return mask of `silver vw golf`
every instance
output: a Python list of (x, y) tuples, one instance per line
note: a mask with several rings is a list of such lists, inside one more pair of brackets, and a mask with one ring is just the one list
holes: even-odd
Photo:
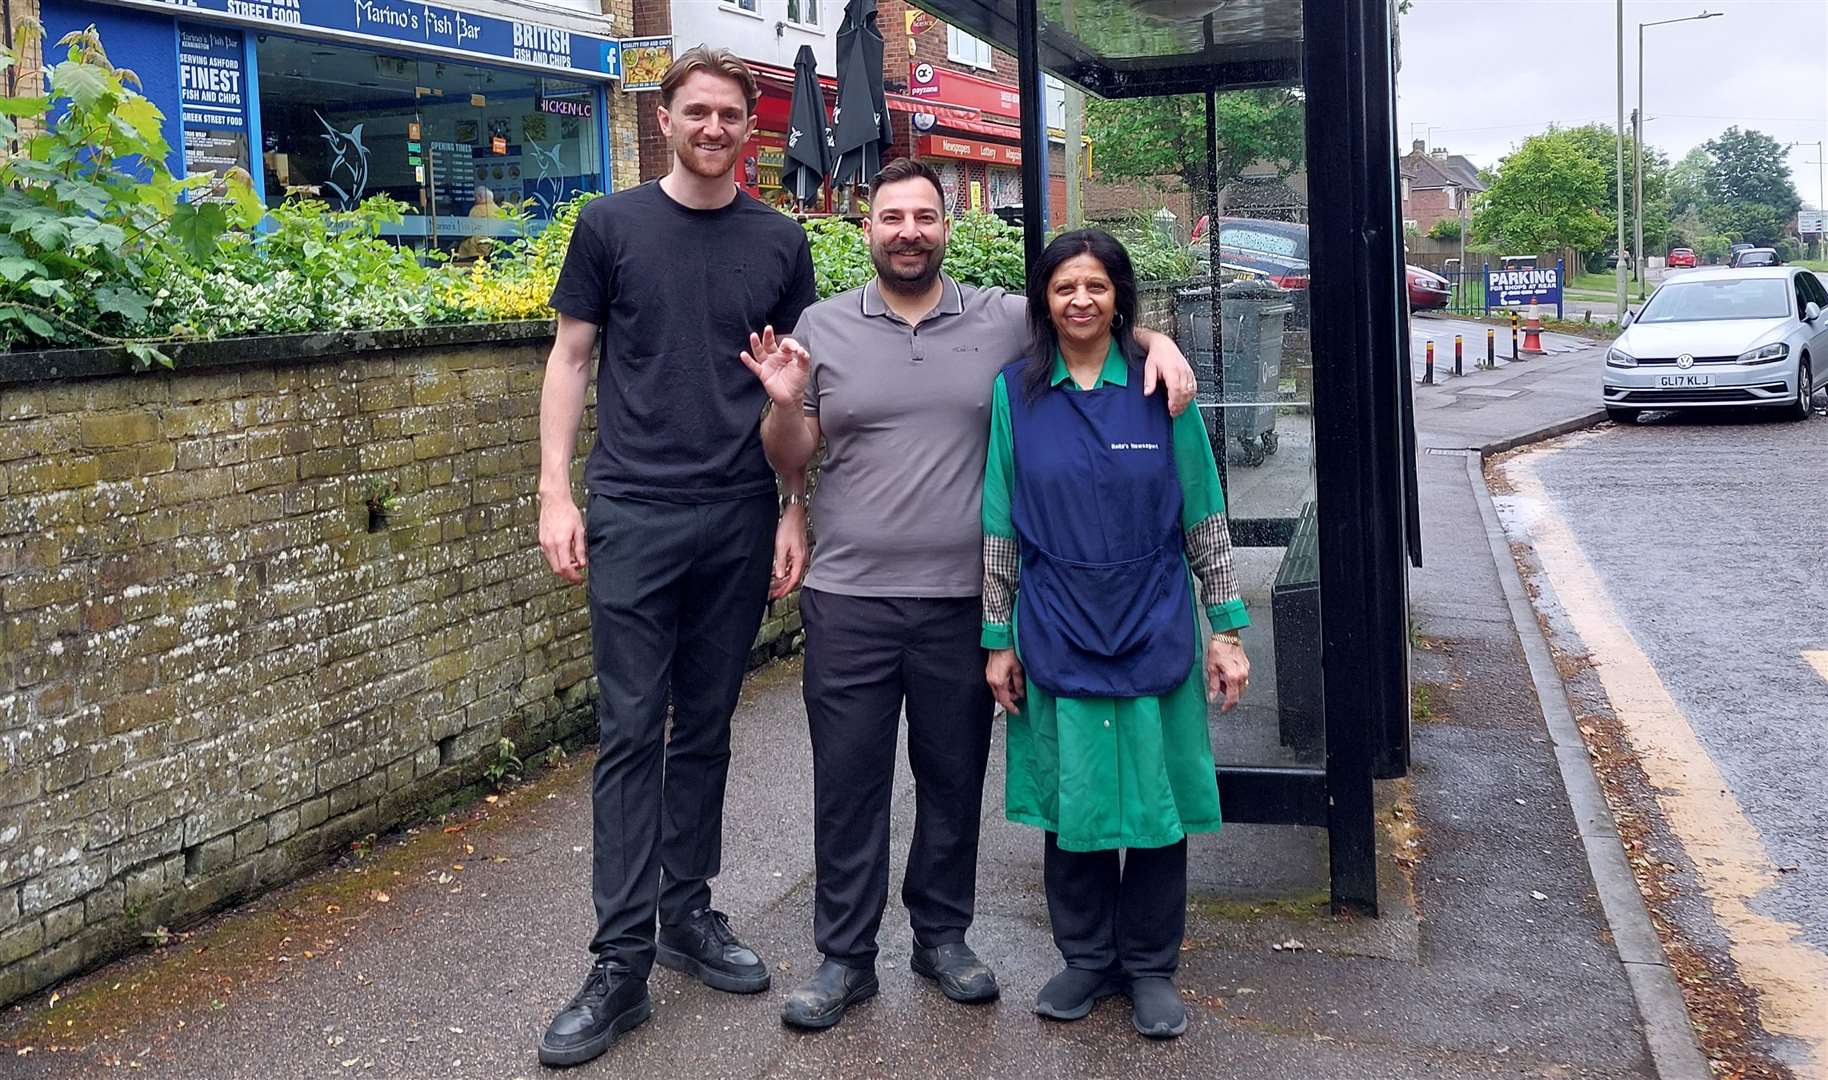
[(1814, 273), (1794, 266), (1748, 269), (1717, 268), (1684, 273), (1668, 280), (1651, 297), (1607, 352), (1603, 382), (1604, 405), (1612, 420), (1631, 423), (1645, 410), (1730, 406), (1774, 406), (1796, 421), (1808, 417), (1812, 393), (1828, 379), (1828, 292)]

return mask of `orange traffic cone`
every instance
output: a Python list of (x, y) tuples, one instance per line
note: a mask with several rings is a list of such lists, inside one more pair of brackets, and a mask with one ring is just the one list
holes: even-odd
[(1537, 309), (1533, 304), (1524, 323), (1524, 339), (1520, 350), (1521, 354), (1538, 356), (1546, 354), (1541, 342), (1541, 319)]

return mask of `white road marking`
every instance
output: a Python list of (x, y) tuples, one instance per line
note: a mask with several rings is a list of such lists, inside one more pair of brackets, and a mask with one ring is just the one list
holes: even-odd
[(1812, 650), (1801, 653), (1804, 660), (1810, 664), (1824, 680), (1828, 682), (1828, 650)]
[[(1740, 979), (1757, 997), (1763, 1026), (1773, 1035), (1796, 1039), (1810, 1057), (1794, 1067), (1798, 1080), (1828, 1080), (1828, 955), (1801, 939), (1798, 926), (1767, 917), (1753, 908), (1754, 899), (1781, 878), (1757, 831), (1641, 647), (1623, 623), (1605, 587), (1535, 473), (1535, 462), (1560, 450), (1550, 449), (1515, 459), (1502, 467), (1525, 511), (1519, 516), (1545, 575), (1584, 645), (1674, 834), (1687, 852), (1729, 945)], [(1828, 650), (1803, 655), (1828, 680)], [(1589, 441), (1576, 438), (1562, 447)]]

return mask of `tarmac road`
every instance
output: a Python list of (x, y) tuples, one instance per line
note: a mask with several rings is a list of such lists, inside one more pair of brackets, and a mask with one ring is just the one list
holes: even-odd
[(1688, 911), (1700, 925), (1683, 927), (1693, 938), (1720, 942), (1756, 994), (1773, 1034), (1798, 1040), (1798, 1076), (1828, 1076), (1828, 800), (1828, 563), (1828, 420), (1819, 414), (1797, 424), (1746, 412), (1653, 413), (1637, 424), (1603, 426), (1522, 455), (1502, 468), (1516, 493), (1501, 502), (1513, 538), (1530, 541), (1547, 583), (1541, 608), (1579, 634), (1708, 901)]

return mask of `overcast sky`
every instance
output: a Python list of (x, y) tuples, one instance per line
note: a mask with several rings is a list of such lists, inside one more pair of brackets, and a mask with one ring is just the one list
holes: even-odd
[[(1616, 9), (1614, 0), (1416, 0), (1401, 29), (1403, 60), (1399, 80), (1399, 138), (1405, 151), (1412, 139), (1424, 138), (1489, 168), (1524, 138), (1554, 122), (1568, 127), (1597, 120), (1612, 125), (1616, 114)], [(1626, 115), (1636, 106), (1637, 23), (1716, 11), (1723, 17), (1648, 28), (1645, 32), (1645, 140), (1676, 159), (1735, 123), (1767, 133), (1780, 142), (1828, 140), (1828, 0), (1625, 0)], [(1811, 144), (1790, 150), (1791, 177), (1806, 204), (1818, 205), (1817, 148)]]

